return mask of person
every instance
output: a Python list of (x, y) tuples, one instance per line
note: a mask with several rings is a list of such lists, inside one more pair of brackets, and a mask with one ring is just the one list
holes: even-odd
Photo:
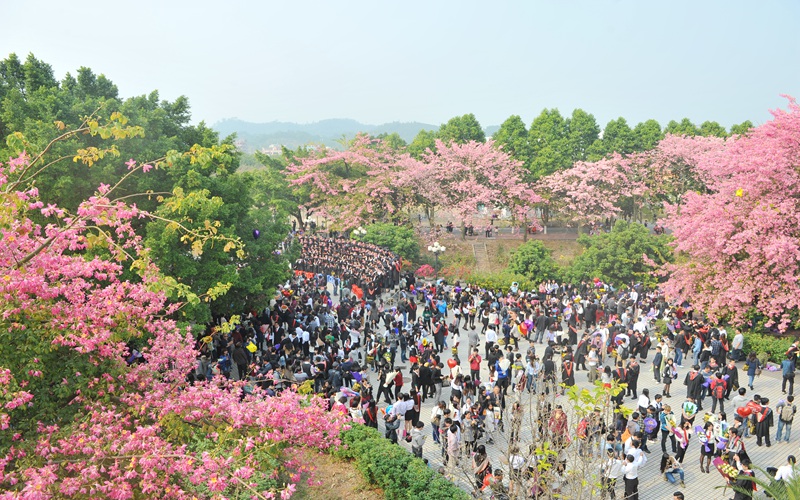
[[(789, 443), (793, 419), (796, 412), (796, 405), (793, 404), (794, 396), (790, 394), (785, 402), (781, 400), (776, 407), (776, 411), (778, 415), (778, 419), (776, 441), (779, 443), (783, 438), (785, 442)], [(785, 429), (785, 435), (783, 432)]]
[[(703, 431), (697, 434), (700, 445), (700, 464), (701, 472), (710, 473), (710, 467), (712, 459), (716, 451), (715, 441), (712, 422), (708, 421), (703, 425)], [(704, 462), (706, 463), (704, 468)]]
[(682, 492), (678, 491), (677, 491), (673, 493), (673, 500), (685, 500), (684, 494)]
[(732, 347), (731, 357), (733, 361), (742, 361), (742, 351), (744, 344), (744, 336), (742, 332), (738, 331), (734, 337), (732, 342), (731, 349)]
[(424, 423), (419, 421), (414, 425), (414, 427), (411, 432), (411, 447), (413, 455), (418, 458), (422, 458), (423, 447), (427, 436), (423, 433)]
[(739, 386), (738, 369), (733, 359), (730, 359), (728, 363), (722, 371), (723, 377), (727, 376), (727, 387), (725, 393), (725, 398), (729, 400), (730, 398), (730, 394), (734, 388), (738, 388)]
[(639, 460), (635, 460), (634, 455), (628, 454), (626, 458), (626, 463), (623, 464), (622, 471), (624, 475), (625, 489), (625, 500), (639, 500), (638, 493), (639, 480), (638, 477), (638, 469), (644, 455), (641, 455)]
[(670, 389), (672, 381), (674, 381), (678, 374), (673, 358), (668, 358), (665, 365), (663, 375), (663, 384), (664, 382), (663, 395), (666, 397), (671, 397)]
[(441, 444), (441, 440), (440, 427), (443, 420), (445, 416), (445, 411), (449, 411), (446, 407), (445, 401), (438, 401), (432, 410), (431, 415), (432, 436), (435, 443)]
[(783, 394), (787, 394), (786, 387), (788, 381), (789, 387), (788, 394), (792, 395), (795, 377), (795, 370), (794, 363), (789, 355), (787, 355), (786, 359), (783, 360), (781, 365), (782, 371), (782, 390)]
[(755, 352), (751, 352), (748, 357), (746, 361), (747, 365), (748, 385), (751, 391), (754, 390), (753, 385), (755, 376), (760, 372), (760, 362), (757, 357)]
[(606, 459), (603, 464), (603, 470), (602, 481), (603, 485), (602, 498), (608, 497), (612, 500), (616, 500), (616, 496), (615, 489), (617, 480), (622, 474), (623, 463), (612, 448), (608, 448), (606, 455)]
[(656, 346), (656, 353), (654, 356), (652, 363), (652, 370), (654, 375), (654, 379), (657, 383), (661, 383), (662, 375), (662, 369), (663, 357), (662, 350), (661, 346)]
[(697, 405), (697, 411), (702, 411), (702, 406), (700, 401), (701, 391), (703, 387), (704, 379), (700, 372), (700, 365), (693, 365), (691, 371), (686, 376), (684, 380), (684, 384), (687, 388), (687, 399), (692, 399)]
[(774, 477), (775, 481), (790, 481), (794, 476), (794, 471), (796, 463), (796, 457), (790, 454), (787, 458), (787, 464), (784, 465), (778, 468)]
[(485, 476), (492, 473), (492, 468), (486, 449), (484, 445), (479, 445), (476, 449), (476, 451), (472, 458), (472, 468), (476, 484), (476, 488), (481, 488), (484, 482)]
[(480, 377), (480, 366), (482, 359), (477, 348), (473, 348), (472, 352), (468, 358), (468, 361), (470, 365), (470, 375), (473, 380), (478, 380)]
[(461, 433), (458, 425), (454, 422), (450, 426), (446, 434), (446, 465), (453, 467), (457, 467), (460, 447), (461, 443)]
[(481, 491), (487, 491), (491, 492), (492, 498), (503, 499), (508, 499), (508, 492), (503, 482), (504, 480), (504, 473), (502, 469), (496, 469), (493, 474), (490, 474), (485, 477), (484, 482), (481, 488)]
[(678, 443), (678, 450), (676, 454), (676, 459), (682, 464), (688, 447), (691, 434), (691, 422), (686, 421), (679, 427), (674, 427), (673, 432)]
[(755, 427), (755, 432), (757, 440), (757, 446), (762, 446), (762, 440), (766, 442), (767, 447), (771, 446), (769, 429), (774, 425), (774, 417), (773, 412), (769, 407), (769, 398), (761, 397), (761, 411), (752, 413), (756, 420)]
[(735, 465), (733, 458), (736, 454), (742, 457), (748, 457), (743, 439), (742, 440), (741, 434), (738, 428), (734, 427), (729, 429), (729, 438), (726, 446), (727, 460), (730, 465)]
[(750, 468), (750, 461), (746, 459), (742, 459), (738, 455), (734, 455), (734, 460), (737, 466), (739, 473), (734, 480), (728, 480), (729, 484), (735, 488), (734, 500), (744, 500), (752, 498), (755, 484), (752, 480), (754, 474)]
[(745, 421), (745, 419), (738, 414), (739, 408), (745, 407), (749, 401), (749, 398), (746, 397), (746, 388), (740, 387), (737, 395), (732, 398), (731, 402), (733, 406), (735, 420), (741, 424), (741, 428), (744, 429), (742, 435), (740, 436), (744, 438), (749, 437), (749, 430), (748, 426)]
[(723, 378), (722, 373), (718, 371), (710, 380), (709, 385), (709, 389), (712, 400), (712, 407), (711, 409), (712, 413), (716, 413), (717, 404), (719, 404), (721, 412), (724, 412), (724, 401), (727, 388), (727, 382)]
[(662, 458), (661, 471), (667, 481), (674, 485), (679, 479), (681, 486), (685, 486), (684, 480), (685, 476), (681, 463), (673, 456), (665, 453)]
[(671, 445), (671, 450), (673, 454), (677, 453), (676, 442), (675, 436), (672, 429), (675, 425), (675, 419), (670, 405), (664, 405), (659, 415), (659, 419), (661, 435), (661, 445), (662, 453), (667, 454), (666, 445), (666, 441), (669, 437)]

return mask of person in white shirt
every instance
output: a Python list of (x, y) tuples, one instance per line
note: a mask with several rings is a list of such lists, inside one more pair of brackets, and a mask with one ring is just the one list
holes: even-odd
[(638, 487), (639, 483), (638, 474), (638, 469), (641, 464), (641, 455), (638, 461), (635, 459), (634, 455), (630, 454), (626, 458), (626, 463), (623, 464), (622, 469), (622, 473), (624, 474), (625, 490), (625, 500), (639, 500), (638, 493)]
[(796, 462), (795, 456), (791, 455), (787, 459), (787, 464), (782, 466), (778, 468), (774, 480), (779, 481), (777, 480), (789, 481), (793, 478), (794, 474), (794, 469)]
[(485, 357), (489, 358), (488, 357), (489, 353), (494, 345), (497, 341), (497, 333), (495, 329), (494, 325), (490, 325), (486, 332), (485, 353)]
[(622, 475), (623, 461), (617, 457), (612, 449), (607, 449), (607, 457), (603, 465), (603, 473), (602, 480), (604, 485), (604, 489), (607, 493), (609, 498), (612, 500), (616, 499), (615, 487), (618, 478)]
[(732, 344), (732, 349), (731, 356), (734, 361), (739, 361), (743, 359), (742, 353), (744, 338), (742, 332), (737, 332), (733, 339)]

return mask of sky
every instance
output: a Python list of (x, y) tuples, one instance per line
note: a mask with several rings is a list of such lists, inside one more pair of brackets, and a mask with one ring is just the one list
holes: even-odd
[(782, 93), (800, 97), (800, 1), (699, 0), (425, 1), (214, 1), (140, 0), (136, 2), (0, 0), (0, 57), (15, 52), (23, 59), (29, 52), (52, 66), (58, 79), (84, 65), (116, 82), (123, 98), (158, 91), (163, 99), (188, 96), (194, 120), (212, 123), (233, 117), (252, 122), (287, 121), (306, 123), (331, 118), (352, 118), (367, 124), (416, 121), (438, 125), (455, 116), (473, 112), (483, 126), (498, 125), (511, 115), (520, 115), (527, 125), (545, 108), (558, 108), (564, 115), (579, 107), (594, 115), (601, 125), (622, 115), (631, 124), (653, 118), (662, 123), (687, 117), (698, 123), (712, 119), (727, 127), (748, 119), (759, 125), (770, 118), (768, 110), (786, 106)]

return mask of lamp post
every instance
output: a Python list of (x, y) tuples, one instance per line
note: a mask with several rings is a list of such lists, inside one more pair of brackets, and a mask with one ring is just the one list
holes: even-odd
[(355, 239), (360, 240), (367, 234), (367, 232), (363, 227), (359, 226), (359, 227), (354, 230), (353, 229), (353, 234), (355, 238)]
[(439, 254), (443, 253), (446, 249), (446, 247), (440, 245), (437, 240), (433, 245), (428, 245), (428, 250), (434, 254), (435, 258), (435, 266), (436, 276), (438, 279), (438, 269), (439, 265), (438, 260)]

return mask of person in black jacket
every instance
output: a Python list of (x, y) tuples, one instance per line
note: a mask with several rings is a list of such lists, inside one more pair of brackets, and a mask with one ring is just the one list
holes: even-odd
[(699, 371), (699, 365), (694, 365), (689, 373), (687, 373), (683, 384), (687, 386), (687, 398), (691, 398), (697, 402), (699, 412), (701, 409), (700, 397), (702, 386), (705, 380)]

